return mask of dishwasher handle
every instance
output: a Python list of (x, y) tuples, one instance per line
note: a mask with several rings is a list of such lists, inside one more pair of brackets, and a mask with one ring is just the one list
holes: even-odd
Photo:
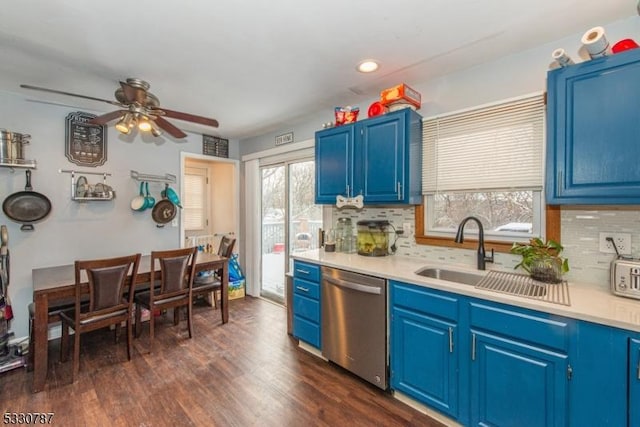
[(331, 277), (324, 277), (323, 279), (328, 282), (334, 285), (345, 288), (361, 292), (380, 295), (382, 292), (382, 288), (375, 286), (370, 286), (343, 280)]

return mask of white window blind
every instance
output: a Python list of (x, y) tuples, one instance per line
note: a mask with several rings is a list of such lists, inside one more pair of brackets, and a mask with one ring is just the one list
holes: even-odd
[(205, 228), (206, 214), (205, 210), (206, 206), (205, 202), (206, 176), (206, 169), (201, 169), (189, 168), (190, 170), (185, 170), (184, 181), (183, 217), (185, 230), (189, 231), (198, 230), (202, 230)]
[(445, 191), (472, 191), (502, 189), (521, 189), (538, 190), (542, 188), (543, 170), (544, 115), (545, 111), (544, 98), (542, 93), (490, 106), (423, 120), (423, 194), (432, 194)]

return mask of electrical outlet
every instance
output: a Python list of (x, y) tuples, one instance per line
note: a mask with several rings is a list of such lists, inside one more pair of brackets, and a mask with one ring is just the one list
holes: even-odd
[(612, 238), (620, 255), (631, 255), (631, 233), (615, 233), (599, 232), (599, 251), (603, 253), (616, 253), (615, 249), (610, 241), (606, 240), (608, 236)]

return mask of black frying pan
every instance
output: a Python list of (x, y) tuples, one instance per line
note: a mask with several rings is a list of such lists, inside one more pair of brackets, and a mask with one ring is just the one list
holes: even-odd
[(31, 171), (26, 169), (26, 182), (25, 191), (16, 192), (8, 196), (3, 203), (3, 211), (8, 218), (18, 223), (22, 223), (21, 231), (32, 231), (34, 228), (32, 224), (48, 216), (51, 210), (51, 202), (46, 196), (40, 193), (32, 191), (31, 182)]

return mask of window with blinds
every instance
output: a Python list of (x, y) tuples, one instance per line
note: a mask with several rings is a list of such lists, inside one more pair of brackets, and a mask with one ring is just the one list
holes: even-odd
[(541, 235), (543, 210), (542, 201), (544, 136), (545, 132), (545, 107), (543, 93), (423, 120), (423, 192), (425, 196), (426, 234), (443, 235), (454, 233), (462, 219), (470, 215), (476, 216), (482, 221), (486, 233), (497, 236), (529, 238), (534, 235)]
[(198, 168), (185, 168), (184, 183), (183, 210), (182, 212), (185, 231), (193, 231), (204, 230), (206, 227), (206, 188), (207, 170)]

